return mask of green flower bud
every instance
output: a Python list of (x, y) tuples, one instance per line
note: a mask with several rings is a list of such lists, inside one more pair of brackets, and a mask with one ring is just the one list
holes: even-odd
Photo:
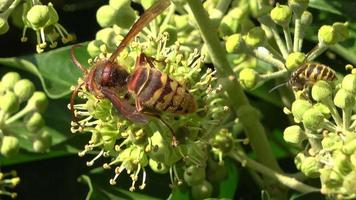
[(120, 10), (118, 9), (130, 7), (130, 1), (128, 0), (109, 0), (109, 5), (116, 10)]
[(267, 39), (266, 40), (266, 35), (264, 31), (261, 27), (255, 27), (250, 30), (246, 36), (245, 41), (246, 45), (250, 47), (252, 49), (257, 47), (260, 46), (265, 43)]
[(34, 29), (38, 29), (45, 26), (48, 21), (49, 21), (50, 17), (50, 10), (48, 6), (44, 5), (34, 5), (34, 6), (30, 8), (30, 9), (27, 13), (26, 18), (30, 24)]
[(28, 131), (32, 133), (36, 133), (45, 126), (45, 122), (41, 114), (37, 112), (36, 112), (32, 114), (31, 115), (26, 121), (26, 127)]
[(353, 94), (342, 88), (336, 92), (334, 99), (334, 104), (338, 107), (343, 109), (346, 108), (352, 108), (355, 104), (355, 96)]
[(258, 81), (258, 74), (253, 69), (249, 68), (245, 68), (241, 70), (239, 74), (239, 81), (242, 86), (247, 89), (253, 89), (256, 85)]
[(337, 38), (333, 27), (329, 25), (324, 25), (319, 29), (318, 34), (318, 39), (320, 43), (324, 43), (328, 45), (332, 45), (338, 42), (338, 38)]
[(157, 161), (158, 162), (167, 163), (168, 160), (172, 153), (170, 147), (170, 143), (169, 145), (157, 130), (152, 136), (151, 139), (152, 150), (148, 153), (149, 157)]
[(300, 170), (302, 166), (302, 164), (306, 158), (306, 156), (302, 153), (298, 153), (295, 158), (294, 161), (294, 162), (296, 166), (296, 168)]
[(225, 47), (228, 53), (239, 53), (244, 51), (245, 49), (244, 41), (242, 36), (240, 35), (242, 34), (234, 34), (227, 37)]
[(320, 178), (323, 184), (325, 184), (326, 187), (331, 188), (336, 188), (340, 186), (342, 184), (343, 180), (343, 176), (337, 172), (332, 169), (326, 168), (320, 169)]
[(332, 89), (330, 85), (327, 81), (321, 80), (319, 80), (313, 85), (311, 94), (314, 100), (315, 100), (319, 102), (325, 100), (329, 98), (331, 98), (332, 94)]
[(1, 17), (0, 18), (0, 35), (2, 35), (8, 32), (9, 28), (9, 25), (7, 19), (5, 19)]
[(167, 32), (168, 34), (168, 39), (166, 45), (169, 46), (174, 44), (177, 40), (177, 30), (174, 26), (170, 25), (169, 25), (163, 29), (163, 32)]
[(313, 18), (312, 13), (308, 11), (304, 11), (301, 17), (301, 23), (303, 27), (305, 27), (309, 26), (312, 22)]
[(295, 119), (300, 122), (301, 121), (302, 121), (304, 113), (312, 107), (312, 104), (309, 102), (305, 100), (301, 100), (297, 99), (292, 104), (291, 111)]
[(7, 89), (12, 90), (14, 86), (16, 83), (17, 82), (21, 79), (20, 75), (16, 72), (9, 72), (7, 73), (3, 76), (1, 80), (2, 84), (3, 87)]
[(190, 25), (189, 24), (189, 16), (187, 15), (175, 15), (173, 16), (174, 22), (174, 24), (178, 31), (179, 30), (183, 30), (187, 29)]
[(350, 156), (350, 160), (352, 164), (354, 167), (355, 170), (356, 166), (356, 154), (354, 153)]
[(0, 96), (4, 94), (6, 90), (6, 88), (2, 82), (0, 80)]
[(347, 140), (342, 148), (342, 150), (345, 154), (349, 155), (354, 154), (356, 154), (356, 137), (353, 135), (348, 137), (352, 137), (348, 142)]
[(0, 149), (0, 153), (5, 156), (8, 157), (16, 155), (19, 151), (20, 146), (19, 141), (16, 137), (12, 136), (4, 136), (2, 140)]
[(14, 88), (14, 92), (19, 98), (20, 102), (21, 102), (25, 101), (31, 97), (35, 90), (35, 86), (34, 85), (30, 80), (26, 79), (22, 79), (15, 84)]
[(348, 175), (344, 177), (343, 186), (347, 192), (347, 193), (354, 194), (355, 196), (356, 192), (356, 187), (355, 189), (356, 181), (356, 171), (351, 172), (349, 175)]
[(10, 114), (17, 112), (19, 109), (19, 100), (18, 98), (13, 92), (9, 91), (4, 94), (6, 95), (0, 96), (0, 109), (4, 112)]
[(323, 138), (321, 142), (323, 149), (327, 149), (332, 150), (339, 149), (343, 146), (343, 142), (341, 138), (336, 134), (334, 133), (330, 133), (328, 136)]
[(226, 129), (221, 129), (217, 135), (211, 140), (211, 146), (220, 150), (224, 153), (228, 153), (229, 152), (233, 149), (234, 145), (233, 139), (234, 141), (234, 139), (231, 133)]
[(51, 147), (52, 143), (52, 138), (50, 134), (46, 131), (44, 131), (39, 138), (35, 139), (33, 143), (33, 148), (35, 152), (40, 152), (42, 153), (46, 151)]
[(329, 109), (325, 104), (321, 103), (317, 103), (313, 105), (313, 109), (314, 108), (318, 110), (323, 114), (326, 119), (328, 119), (330, 116), (330, 111)]
[(319, 171), (320, 167), (318, 161), (313, 157), (306, 157), (301, 164), (301, 170), (306, 176), (314, 178), (318, 177), (320, 175)]
[(90, 57), (94, 57), (99, 55), (101, 52), (101, 48), (100, 50), (101, 45), (105, 45), (104, 44), (101, 40), (93, 40), (88, 43), (87, 50), (90, 56)]
[(145, 10), (146, 9), (147, 9), (151, 7), (155, 2), (155, 0), (141, 0), (141, 3)]
[(294, 126), (290, 126), (285, 129), (284, 132), (283, 136), (284, 140), (290, 143), (296, 144), (300, 144), (306, 137), (303, 130), (297, 125), (292, 125)]
[(59, 17), (57, 12), (54, 8), (52, 3), (50, 3), (48, 4), (49, 12), (49, 19), (46, 24), (45, 26), (49, 26), (54, 25), (58, 23)]
[(322, 121), (323, 123), (324, 118), (323, 114), (318, 110), (314, 108), (310, 108), (304, 113), (302, 121), (304, 125), (307, 129), (314, 130), (320, 128)]
[(334, 30), (335, 37), (337, 38), (337, 42), (341, 42), (349, 38), (349, 31), (347, 25), (348, 27), (348, 23), (347, 22), (343, 23), (339, 22), (337, 22), (332, 25), (332, 26)]
[(155, 173), (164, 174), (168, 173), (169, 169), (169, 168), (166, 164), (159, 162), (156, 161), (152, 159), (149, 159), (149, 165), (150, 167)]
[(302, 65), (304, 62), (305, 64), (306, 57), (304, 53), (298, 52), (292, 52), (294, 53), (290, 53), (286, 59), (286, 64), (285, 62), (287, 69), (291, 70), (294, 69), (295, 69)]
[(332, 156), (333, 160), (334, 167), (332, 168), (341, 174), (344, 175), (346, 175), (352, 171), (352, 165), (348, 157), (342, 151), (338, 150), (334, 151)]
[(212, 184), (205, 180), (201, 183), (196, 185), (193, 185), (191, 188), (191, 193), (194, 200), (197, 200), (209, 198), (212, 194), (213, 190)]
[(303, 12), (307, 9), (309, 2), (309, 0), (288, 0), (288, 4), (291, 9), (292, 9), (293, 13), (297, 16), (301, 16)]
[(121, 9), (117, 11), (116, 20), (116, 25), (117, 25), (122, 28), (126, 29), (130, 28), (135, 21), (137, 16), (135, 12), (130, 6), (124, 9)]
[(31, 108), (32, 108), (41, 113), (46, 109), (48, 104), (48, 100), (44, 92), (39, 91), (35, 91), (28, 101), (27, 105)]
[(285, 5), (281, 5), (277, 3), (276, 7), (272, 9), (270, 15), (271, 15), (271, 19), (277, 24), (281, 26), (288, 26), (290, 22), (292, 14), (292, 10), (287, 6)]
[(345, 76), (342, 81), (342, 85), (341, 87), (354, 95), (356, 95), (356, 74), (349, 74)]
[(205, 178), (205, 169), (202, 167), (200, 167), (192, 165), (193, 166), (189, 166), (186, 170), (185, 168), (184, 175), (184, 179), (186, 183), (190, 186), (192, 186), (203, 182)]
[(103, 5), (97, 10), (96, 14), (96, 18), (99, 25), (104, 28), (107, 27), (114, 25), (116, 20), (116, 16), (118, 11), (111, 7), (112, 6), (107, 5)]

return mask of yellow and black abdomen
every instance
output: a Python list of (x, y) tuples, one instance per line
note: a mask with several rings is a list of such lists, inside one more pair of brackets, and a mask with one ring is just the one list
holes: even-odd
[(181, 84), (176, 80), (171, 78), (166, 74), (154, 68), (146, 67), (140, 67), (134, 71), (128, 83), (128, 88), (130, 93), (134, 94), (137, 104), (138, 102), (143, 109), (153, 110), (161, 112), (168, 112), (176, 114), (186, 114), (191, 113), (196, 111), (196, 103), (194, 98), (188, 91), (185, 86)]

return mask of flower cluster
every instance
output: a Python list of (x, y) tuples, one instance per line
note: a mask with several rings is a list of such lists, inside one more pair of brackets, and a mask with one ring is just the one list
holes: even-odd
[(284, 139), (288, 142), (305, 146), (305, 149), (296, 156), (295, 160), (297, 168), (301, 170), (306, 176), (315, 178), (320, 177), (322, 185), (321, 192), (339, 199), (341, 198), (351, 199), (356, 197), (355, 183), (356, 173), (356, 118), (355, 120), (356, 72), (354, 68), (352, 73), (345, 76), (339, 83), (334, 86), (326, 81), (319, 81), (313, 85), (311, 93), (313, 102), (302, 99), (295, 100), (292, 105), (291, 110), (285, 109), (287, 113), (292, 114), (296, 122), (301, 124), (291, 126), (285, 129), (284, 134)]
[(17, 173), (14, 171), (10, 171), (12, 172), (4, 173), (0, 172), (0, 195), (11, 196), (9, 197), (13, 198), (13, 199), (17, 197), (17, 193), (11, 192), (10, 192), (7, 190), (13, 188), (16, 186), (20, 183), (20, 179), (21, 178), (17, 177)]
[[(42, 115), (47, 106), (48, 102), (46, 95), (43, 92), (35, 91), (35, 86), (29, 79), (21, 79), (19, 74), (15, 72), (9, 72), (2, 77), (0, 83), (0, 99), (1, 103), (0, 108), (0, 154), (9, 157), (18, 153), (20, 146), (19, 138), (25, 138), (32, 142), (34, 152), (44, 152), (51, 146), (51, 137), (45, 127), (45, 122)], [(26, 129), (26, 134), (15, 135), (13, 130), (16, 128), (17, 131), (20, 127)]]
[(0, 5), (3, 11), (0, 14), (0, 34), (5, 34), (9, 29), (8, 18), (11, 16), (16, 24), (19, 24), (23, 29), (23, 34), (21, 39), (22, 43), (27, 41), (26, 33), (27, 29), (31, 29), (36, 32), (37, 42), (36, 49), (38, 53), (42, 53), (47, 46), (47, 42), (50, 43), (49, 47), (54, 49), (57, 45), (57, 40), (61, 39), (64, 44), (75, 39), (74, 35), (69, 34), (66, 30), (62, 25), (58, 23), (59, 17), (56, 11), (51, 3), (48, 3), (48, 5), (44, 5), (38, 0), (28, 0), (25, 2), (21, 2), (21, 0), (8, 0), (0, 2), (4, 5)]

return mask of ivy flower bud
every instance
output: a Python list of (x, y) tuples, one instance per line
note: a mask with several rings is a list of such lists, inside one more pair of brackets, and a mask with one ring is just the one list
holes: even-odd
[(116, 20), (117, 10), (108, 5), (103, 5), (97, 10), (96, 14), (96, 18), (99, 25), (104, 28), (107, 27), (114, 25)]
[(338, 42), (338, 38), (337, 38), (333, 27), (329, 25), (324, 25), (319, 29), (318, 34), (318, 39), (320, 43), (323, 43), (328, 45), (332, 45), (337, 43)]
[(330, 116), (330, 110), (325, 104), (321, 103), (317, 103), (313, 105), (313, 109), (314, 108), (318, 110), (323, 114), (326, 119), (328, 119)]
[(320, 128), (322, 121), (323, 123), (324, 118), (323, 114), (318, 110), (314, 108), (310, 108), (303, 114), (303, 118), (302, 121), (304, 125), (307, 129), (314, 130)]
[(186, 183), (190, 186), (192, 186), (200, 183), (204, 181), (205, 177), (205, 169), (202, 167), (200, 167), (193, 165), (191, 166), (189, 166), (186, 170), (185, 168), (184, 175), (184, 179)]
[(32, 114), (31, 115), (26, 121), (26, 127), (28, 131), (32, 133), (36, 133), (45, 126), (45, 122), (42, 116), (39, 112), (36, 112)]
[(256, 47), (260, 46), (264, 43), (266, 42), (266, 35), (264, 31), (261, 27), (254, 27), (256, 28), (252, 28), (248, 33), (245, 38), (245, 41), (246, 45), (252, 49), (256, 48)]
[(343, 142), (341, 138), (336, 134), (335, 133), (331, 133), (327, 135), (329, 136), (323, 138), (321, 142), (323, 149), (333, 150), (338, 149), (339, 149), (343, 146)]
[(44, 92), (39, 91), (35, 91), (28, 101), (28, 105), (29, 107), (34, 109), (41, 113), (46, 109), (48, 104), (48, 100)]
[(347, 22), (343, 23), (339, 22), (337, 22), (332, 25), (332, 26), (334, 30), (335, 35), (337, 42), (341, 42), (349, 38), (349, 31), (347, 25), (348, 27), (348, 23)]
[(301, 164), (301, 170), (306, 176), (314, 178), (318, 177), (320, 174), (319, 172), (320, 166), (317, 160), (313, 157), (306, 157)]
[(291, 111), (293, 115), (297, 122), (298, 121), (302, 121), (304, 113), (312, 107), (312, 104), (309, 102), (305, 100), (300, 100), (298, 99), (293, 102), (291, 107)]
[(338, 187), (342, 184), (343, 178), (344, 177), (337, 172), (332, 169), (326, 168), (324, 168), (320, 170), (320, 178), (323, 184), (328, 188), (334, 188)]
[(17, 112), (19, 109), (19, 100), (17, 96), (13, 92), (9, 91), (4, 94), (6, 95), (0, 96), (0, 109), (4, 112), (10, 114)]
[(179, 30), (184, 30), (188, 28), (189, 24), (189, 16), (187, 15), (175, 15), (173, 16), (174, 22), (175, 27)]
[(226, 153), (230, 152), (233, 148), (234, 147), (232, 134), (226, 129), (221, 129), (217, 135), (211, 140), (211, 146), (220, 150), (225, 153)]
[(294, 159), (294, 162), (296, 166), (296, 168), (300, 170), (303, 162), (304, 162), (304, 161), (306, 157), (303, 153), (298, 153)]
[(347, 75), (343, 78), (342, 85), (341, 87), (351, 93), (355, 96), (356, 94), (356, 74), (349, 74)]
[(47, 22), (45, 26), (49, 26), (54, 25), (58, 23), (59, 17), (57, 12), (53, 6), (53, 4), (52, 3), (48, 3), (49, 13), (49, 20)]
[(337, 151), (334, 151), (332, 156), (333, 160), (334, 167), (332, 168), (334, 169), (338, 172), (343, 175), (346, 175), (352, 171), (352, 166), (351, 162), (350, 162), (348, 157), (341, 151), (339, 150), (335, 150)]
[(16, 72), (9, 72), (7, 73), (3, 76), (1, 80), (2, 84), (2, 85), (4, 88), (12, 90), (14, 86), (16, 83), (17, 82), (21, 79), (20, 75)]
[(26, 79), (22, 79), (15, 84), (14, 88), (14, 92), (19, 98), (20, 102), (21, 102), (25, 101), (31, 97), (35, 90), (35, 86), (34, 85), (30, 80)]
[(130, 6), (130, 1), (128, 0), (109, 0), (109, 5), (116, 10), (118, 10), (124, 7), (126, 7)]
[(191, 188), (191, 193), (194, 200), (204, 199), (208, 198), (212, 195), (213, 189), (212, 184), (205, 180), (201, 183), (196, 185), (193, 185)]
[(277, 4), (275, 8), (272, 9), (270, 13), (271, 17), (272, 20), (277, 24), (283, 27), (288, 26), (290, 22), (292, 14), (292, 10), (286, 5), (283, 5)]
[(304, 63), (305, 63), (306, 57), (307, 56), (303, 53), (299, 52), (292, 52), (294, 53), (290, 53), (286, 59), (286, 64), (285, 62), (287, 69), (289, 69), (290, 70), (298, 68), (298, 67)]
[(310, 25), (312, 23), (313, 19), (312, 13), (308, 11), (304, 11), (301, 17), (301, 22), (302, 26), (306, 27)]
[(226, 40), (225, 47), (227, 52), (230, 53), (239, 53), (244, 51), (245, 50), (244, 45), (245, 47), (243, 37), (242, 38), (241, 34), (234, 34), (229, 36), (228, 36)]
[(158, 162), (166, 163), (172, 153), (170, 148), (170, 144), (168, 144), (158, 131), (154, 133), (151, 138), (152, 144), (153, 149), (148, 153), (149, 157), (157, 161)]
[(15, 155), (19, 152), (19, 149), (20, 147), (18, 138), (17, 138), (13, 136), (4, 136), (2, 140), (1, 146), (0, 149), (0, 153), (5, 156), (8, 157)]
[(5, 19), (2, 17), (0, 17), (0, 35), (2, 35), (8, 32), (9, 28), (9, 25), (7, 19)]
[(356, 154), (356, 138), (354, 135), (353, 138), (352, 138), (348, 141), (346, 141), (346, 142), (342, 148), (342, 150), (345, 154), (349, 155)]
[(319, 102), (328, 99), (326, 98), (331, 98), (332, 94), (332, 89), (330, 85), (327, 81), (321, 80), (319, 81), (318, 81), (313, 85), (311, 93), (313, 99)]
[(290, 143), (296, 144), (300, 144), (306, 137), (303, 130), (302, 130), (300, 126), (296, 125), (292, 125), (294, 126), (290, 126), (285, 129), (283, 135), (284, 140)]
[(245, 68), (241, 70), (239, 74), (239, 81), (242, 86), (247, 89), (251, 89), (255, 87), (258, 81), (258, 74), (253, 69), (249, 68)]
[(102, 45), (105, 43), (100, 40), (93, 40), (88, 43), (87, 50), (90, 56), (93, 57), (98, 56), (101, 52), (101, 48), (100, 50), (101, 45)]
[(137, 16), (136, 15), (135, 11), (129, 6), (123, 9), (123, 8), (117, 11), (116, 18), (116, 25), (117, 25), (122, 28), (127, 29), (131, 27), (131, 26), (135, 21)]
[(347, 191), (349, 192), (347, 193), (351, 193), (355, 194), (356, 193), (355, 189), (356, 181), (356, 171), (352, 171), (351, 173), (344, 177), (343, 186), (343, 188)]
[(166, 164), (153, 160), (155, 159), (149, 159), (149, 165), (152, 170), (156, 173), (162, 174), (166, 174), (169, 170), (169, 168)]
[(353, 94), (342, 88), (336, 92), (334, 99), (334, 104), (338, 107), (343, 109), (348, 108), (352, 108), (355, 104), (355, 96)]
[(48, 6), (44, 5), (34, 5), (34, 6), (30, 8), (30, 9), (27, 13), (26, 18), (30, 24), (35, 30), (45, 26), (48, 21), (49, 21), (50, 17), (50, 11)]
[(50, 134), (46, 131), (44, 131), (39, 138), (36, 138), (33, 143), (33, 148), (35, 152), (42, 152), (40, 153), (47, 151), (52, 144), (52, 138)]
[(288, 4), (291, 9), (292, 9), (293, 13), (297, 16), (301, 16), (303, 12), (307, 9), (309, 2), (309, 0), (288, 0)]

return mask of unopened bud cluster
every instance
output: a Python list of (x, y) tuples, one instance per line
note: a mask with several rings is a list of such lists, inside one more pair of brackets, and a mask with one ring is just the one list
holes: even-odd
[[(51, 146), (51, 137), (45, 127), (45, 122), (42, 116), (42, 114), (46, 109), (48, 102), (46, 95), (40, 91), (35, 91), (35, 86), (29, 79), (21, 79), (19, 74), (15, 72), (9, 72), (2, 76), (0, 83), (0, 154), (9, 157), (17, 154), (20, 148), (19, 137), (24, 137), (32, 142), (33, 146), (33, 151), (38, 152), (44, 152)], [(26, 130), (26, 134), (16, 135), (11, 130), (16, 129), (17, 131), (20, 127)]]
[(290, 111), (286, 110), (293, 115), (294, 119), (300, 125), (294, 125), (285, 129), (284, 134), (284, 138), (287, 142), (302, 146), (305, 150), (300, 152), (296, 157), (295, 161), (297, 168), (303, 172), (306, 176), (314, 178), (320, 178), (321, 184), (321, 192), (331, 197), (338, 199), (352, 199), (356, 198), (356, 189), (355, 185), (356, 175), (356, 108), (356, 73), (353, 72), (345, 76), (340, 83), (335, 86), (325, 81), (319, 81), (312, 86), (311, 93), (311, 97), (313, 101), (302, 99), (296, 99), (293, 103)]
[(17, 175), (16, 171), (13, 171), (5, 173), (0, 171), (0, 199), (2, 195), (3, 196), (8, 196), (14, 199), (17, 197), (17, 193), (14, 192), (10, 192), (9, 189), (13, 189), (15, 187), (20, 183), (20, 179)]

